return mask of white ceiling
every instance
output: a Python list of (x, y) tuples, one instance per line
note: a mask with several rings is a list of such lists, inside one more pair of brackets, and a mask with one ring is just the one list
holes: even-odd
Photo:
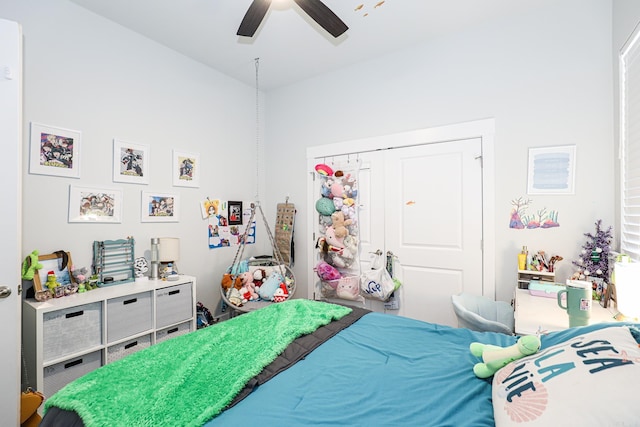
[(385, 0), (322, 0), (350, 27), (346, 33), (335, 39), (315, 23), (291, 0), (275, 0), (253, 39), (237, 36), (236, 31), (252, 0), (71, 0), (75, 3), (249, 85), (254, 86), (256, 81), (255, 58), (259, 58), (259, 88), (266, 91), (389, 53), (429, 39), (442, 36), (484, 22), (526, 12), (545, 2), (540, 0)]

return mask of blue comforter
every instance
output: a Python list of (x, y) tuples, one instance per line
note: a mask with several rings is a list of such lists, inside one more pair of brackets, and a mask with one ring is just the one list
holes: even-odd
[[(243, 401), (207, 423), (207, 427), (220, 426), (371, 426), (494, 426), (490, 381), (476, 378), (471, 368), (479, 360), (469, 353), (469, 344), (474, 341), (503, 346), (514, 344), (517, 337), (493, 333), (481, 333), (438, 325), (377, 313), (370, 313), (320, 346), (304, 359), (259, 387)], [(543, 348), (564, 341), (578, 333), (609, 326), (609, 323), (568, 330), (542, 337)]]

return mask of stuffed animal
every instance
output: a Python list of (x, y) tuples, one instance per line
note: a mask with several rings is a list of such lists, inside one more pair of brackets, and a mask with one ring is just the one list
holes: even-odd
[(475, 364), (473, 370), (475, 374), (478, 378), (487, 378), (492, 376), (500, 369), (510, 363), (523, 357), (537, 353), (539, 351), (541, 344), (539, 337), (534, 335), (521, 336), (516, 343), (508, 347), (503, 347), (484, 344), (476, 342), (470, 344), (470, 351), (474, 356), (482, 358), (483, 362)]
[(288, 290), (285, 284), (281, 282), (279, 288), (275, 290), (273, 297), (273, 301), (277, 303), (280, 302), (287, 300), (289, 295)]
[(323, 261), (321, 261), (316, 265), (315, 270), (319, 278), (325, 281), (335, 281), (341, 278), (342, 276), (338, 270), (334, 267)]
[(249, 272), (243, 272), (240, 276), (242, 283), (242, 287), (240, 288), (240, 292), (243, 298), (248, 301), (254, 301), (260, 298), (256, 291), (256, 289), (253, 280), (253, 274)]
[(224, 274), (221, 281), (221, 285), (224, 290), (228, 290), (232, 287), (236, 289), (240, 289), (242, 286), (242, 282), (239, 276), (234, 278), (235, 277), (231, 274), (227, 273), (225, 274)]
[(283, 276), (277, 271), (273, 271), (258, 291), (258, 293), (263, 300), (272, 301), (276, 291), (285, 280)]
[(87, 280), (87, 276), (89, 271), (87, 267), (80, 267), (82, 268), (71, 269), (71, 274), (77, 284), (83, 283)]
[(227, 297), (230, 303), (236, 306), (242, 306), (243, 302), (243, 300), (239, 290), (234, 287), (229, 290)]
[(253, 273), (253, 280), (254, 286), (256, 289), (260, 287), (264, 282), (267, 278), (266, 270), (262, 268), (257, 268)]
[(26, 257), (22, 265), (22, 278), (26, 280), (33, 280), (36, 270), (42, 269), (43, 265), (39, 261), (39, 256), (38, 258), (39, 252), (36, 250), (34, 250)]
[(332, 226), (335, 233), (335, 238), (341, 239), (348, 235), (348, 231), (346, 226), (351, 225), (352, 221), (353, 220), (347, 219), (346, 220), (342, 211), (336, 211), (331, 215), (332, 221)]
[(351, 280), (351, 278), (344, 278), (339, 281), (336, 290), (337, 297), (340, 298), (350, 300), (360, 300), (359, 280)]

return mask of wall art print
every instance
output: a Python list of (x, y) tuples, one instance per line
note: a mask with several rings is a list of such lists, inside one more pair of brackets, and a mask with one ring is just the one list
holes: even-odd
[(140, 144), (114, 139), (113, 146), (113, 182), (119, 182), (143, 184), (149, 184), (150, 147), (148, 145)]
[(176, 194), (151, 192), (143, 191), (142, 193), (141, 212), (141, 222), (179, 222), (179, 196)]
[(558, 212), (555, 210), (549, 210), (545, 207), (537, 209), (533, 212), (530, 211), (530, 207), (533, 202), (532, 200), (524, 197), (520, 197), (511, 201), (512, 208), (510, 214), (509, 228), (516, 229), (546, 229), (558, 227), (560, 226), (558, 219)]
[(199, 180), (201, 166), (199, 153), (191, 153), (173, 150), (173, 163), (172, 172), (173, 186), (190, 187), (196, 188), (199, 187)]
[(38, 123), (31, 122), (30, 149), (30, 155), (29, 172), (32, 174), (37, 174), (57, 176), (73, 178), (80, 178), (80, 160), (81, 132), (77, 130), (73, 130), (50, 126)]
[(113, 189), (95, 188), (75, 186), (70, 185), (68, 222), (73, 223), (85, 223), (89, 222), (112, 223), (120, 223), (122, 211), (122, 191), (118, 189)]

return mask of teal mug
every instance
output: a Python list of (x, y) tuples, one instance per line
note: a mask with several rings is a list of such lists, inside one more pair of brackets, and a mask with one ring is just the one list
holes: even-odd
[[(592, 301), (592, 282), (573, 280), (566, 280), (566, 289), (560, 290), (557, 294), (557, 302), (559, 307), (567, 311), (569, 318), (569, 327), (583, 326), (588, 325), (591, 311)], [(563, 305), (562, 295), (566, 295), (565, 301), (566, 305)]]

